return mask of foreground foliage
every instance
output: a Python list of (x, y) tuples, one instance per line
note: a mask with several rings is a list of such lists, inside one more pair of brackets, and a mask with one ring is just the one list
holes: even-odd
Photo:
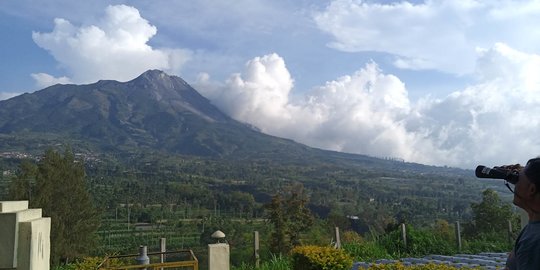
[(298, 270), (347, 270), (351, 268), (354, 259), (345, 251), (340, 249), (336, 249), (332, 247), (308, 246), (298, 246), (293, 249), (292, 252), (293, 269)]
[(273, 226), (270, 248), (273, 253), (287, 254), (292, 248), (301, 244), (300, 234), (308, 230), (313, 224), (314, 217), (308, 207), (308, 198), (305, 193), (302, 185), (290, 186), (285, 192), (285, 196), (279, 193), (273, 196), (271, 202), (265, 206), (268, 212), (267, 217), (269, 221)]
[(95, 245), (95, 233), (100, 224), (100, 216), (94, 205), (86, 186), (84, 165), (79, 161), (75, 161), (73, 153), (68, 149), (62, 154), (52, 150), (48, 150), (37, 164), (29, 162), (22, 162), (18, 176), (13, 181), (10, 188), (11, 200), (29, 200), (31, 208), (41, 208), (44, 216), (51, 218), (51, 261), (55, 264), (88, 254)]
[[(288, 270), (292, 269), (292, 266), (291, 259), (282, 255), (273, 255), (270, 259), (261, 263), (257, 269), (260, 270)], [(231, 269), (234, 270), (250, 270), (255, 269), (255, 266), (244, 262), (240, 266), (236, 267), (233, 266)]]

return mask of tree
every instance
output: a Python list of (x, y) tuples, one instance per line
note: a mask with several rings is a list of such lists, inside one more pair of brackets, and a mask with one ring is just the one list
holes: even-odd
[(307, 206), (308, 200), (302, 185), (295, 185), (287, 189), (281, 194), (274, 195), (270, 203), (266, 205), (268, 211), (267, 216), (268, 220), (273, 226), (272, 239), (270, 245), (271, 251), (275, 253), (288, 253), (293, 246), (301, 245), (300, 234), (308, 230), (313, 224), (314, 218), (311, 212)]
[(20, 172), (15, 176), (17, 177), (10, 182), (8, 193), (8, 197), (12, 200), (26, 200), (30, 201), (31, 197), (32, 189), (35, 184), (35, 177), (37, 172), (37, 168), (36, 164), (29, 160), (23, 160), (19, 166)]
[(99, 226), (100, 218), (98, 211), (94, 206), (86, 186), (84, 166), (81, 161), (76, 161), (71, 150), (66, 149), (63, 155), (53, 150), (47, 150), (37, 166), (26, 163), (21, 164), (19, 174), (12, 184), (10, 190), (11, 197), (15, 199), (19, 198), (30, 199), (30, 207), (42, 208), (44, 216), (51, 217), (51, 258), (53, 263), (57, 264), (61, 261), (65, 262), (72, 258), (84, 255), (94, 246), (95, 242), (94, 234)]
[(466, 232), (471, 235), (492, 234), (505, 235), (501, 232), (506, 232), (508, 227), (508, 221), (510, 220), (514, 228), (517, 228), (518, 222), (518, 216), (512, 210), (512, 206), (508, 203), (503, 203), (494, 189), (487, 189), (482, 193), (483, 197), (481, 203), (471, 203), (471, 207), (473, 214), (473, 224), (472, 224), (465, 228)]

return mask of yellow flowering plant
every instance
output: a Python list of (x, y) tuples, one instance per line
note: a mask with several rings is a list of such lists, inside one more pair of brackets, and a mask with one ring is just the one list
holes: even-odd
[(341, 249), (336, 249), (332, 247), (310, 246), (296, 246), (292, 251), (293, 270), (347, 270), (351, 269), (353, 261), (352, 257), (345, 251)]

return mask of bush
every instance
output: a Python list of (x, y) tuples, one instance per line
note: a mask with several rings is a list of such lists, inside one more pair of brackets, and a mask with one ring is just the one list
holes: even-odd
[[(258, 269), (259, 270), (288, 270), (292, 269), (292, 267), (290, 259), (286, 257), (284, 257), (280, 255), (277, 256), (273, 255), (270, 261), (266, 261), (261, 263)], [(251, 270), (256, 268), (253, 265), (245, 263), (242, 263), (240, 266), (236, 267), (232, 267), (232, 270)]]
[(375, 242), (371, 241), (361, 243), (352, 243), (343, 245), (343, 249), (345, 250), (357, 261), (369, 262), (384, 258), (391, 258), (391, 256), (386, 250), (386, 249)]
[(77, 261), (76, 263), (72, 263), (64, 265), (59, 265), (52, 268), (54, 270), (95, 270), (102, 263), (104, 259), (99, 257), (86, 257), (82, 259)]
[(364, 242), (364, 241), (363, 237), (359, 234), (353, 231), (345, 231), (342, 236), (341, 238), (343, 243), (360, 243)]
[[(85, 258), (78, 260), (74, 263), (67, 264), (63, 265), (58, 265), (51, 268), (53, 270), (96, 270), (99, 265), (104, 261), (104, 258), (100, 257), (85, 257)], [(109, 261), (109, 266), (122, 266), (123, 264), (117, 259), (113, 259)]]
[(435, 254), (450, 255), (456, 252), (453, 243), (447, 241), (440, 236), (428, 230), (416, 230), (411, 226), (407, 226), (407, 247), (404, 246), (400, 230), (393, 231), (381, 237), (377, 242), (383, 247), (393, 256), (423, 256), (429, 254)]
[(332, 270), (351, 269), (353, 260), (351, 256), (341, 249), (336, 249), (331, 247), (309, 246), (299, 246), (292, 249), (293, 270)]
[(505, 234), (495, 233), (480, 233), (473, 239), (463, 241), (463, 251), (468, 253), (491, 252), (507, 252), (511, 250), (514, 242), (510, 242), (506, 237), (505, 239)]

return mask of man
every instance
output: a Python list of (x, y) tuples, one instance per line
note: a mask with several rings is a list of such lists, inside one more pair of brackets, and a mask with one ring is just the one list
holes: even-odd
[(517, 182), (515, 183), (513, 203), (526, 211), (529, 217), (529, 223), (523, 229), (516, 240), (514, 247), (507, 260), (505, 269), (512, 270), (531, 270), (536, 269), (540, 270), (540, 158), (535, 158), (528, 161), (524, 168), (518, 165), (502, 166), (506, 169), (519, 171), (519, 177)]

